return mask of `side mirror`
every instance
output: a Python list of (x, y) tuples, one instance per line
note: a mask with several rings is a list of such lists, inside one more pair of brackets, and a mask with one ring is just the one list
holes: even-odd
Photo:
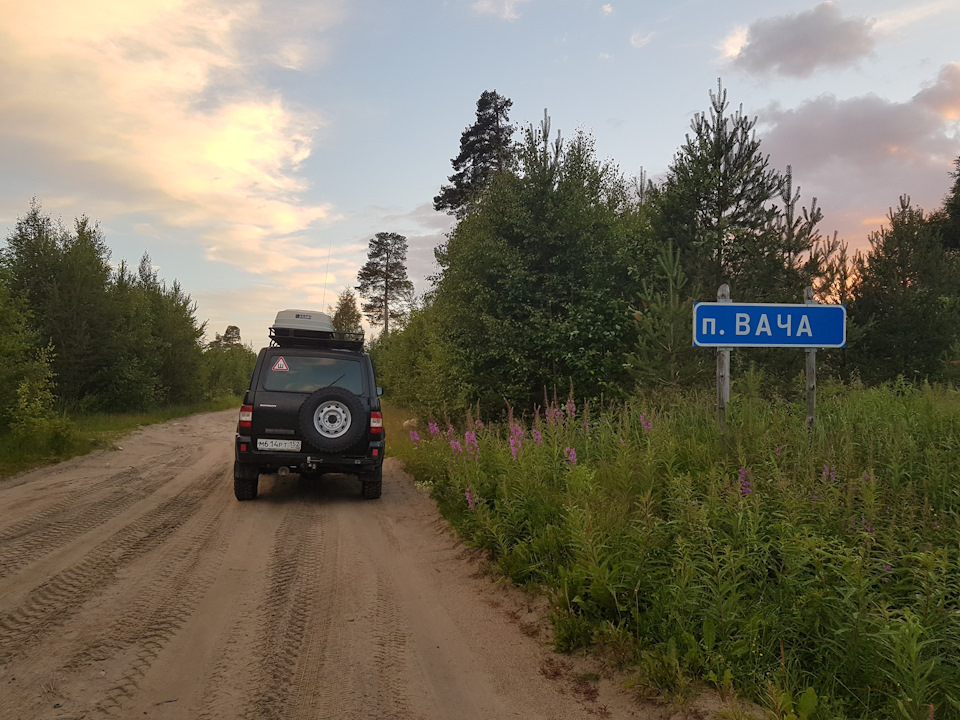
[(378, 397), (383, 395), (383, 388), (379, 386), (377, 386), (376, 391)]

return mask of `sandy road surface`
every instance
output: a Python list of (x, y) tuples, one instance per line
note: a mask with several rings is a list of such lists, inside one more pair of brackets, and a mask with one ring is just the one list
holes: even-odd
[(571, 661), (552, 654), (536, 636), (539, 627), (522, 596), (477, 573), (477, 560), (453, 539), (428, 496), (388, 460), (381, 501), (362, 501), (354, 478), (328, 478), (317, 484), (264, 476), (258, 500), (239, 504), (232, 495), (232, 440), (236, 412), (230, 411), (196, 416), (140, 430), (106, 451), (0, 482), (0, 719), (144, 718), (413, 719), (659, 717), (659, 711), (640, 709), (609, 680), (585, 680)]

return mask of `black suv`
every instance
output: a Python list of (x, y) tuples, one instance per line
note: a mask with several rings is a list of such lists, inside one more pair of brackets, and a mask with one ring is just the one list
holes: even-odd
[(379, 397), (381, 390), (377, 387), (370, 357), (363, 350), (363, 334), (334, 332), (330, 316), (319, 312), (286, 310), (278, 313), (274, 326), (270, 328), (271, 345), (260, 350), (240, 413), (235, 444), (234, 487), (237, 500), (250, 500), (256, 498), (260, 473), (315, 475), (326, 473), (355, 473), (361, 482), (362, 496), (368, 500), (381, 497), (384, 436)]

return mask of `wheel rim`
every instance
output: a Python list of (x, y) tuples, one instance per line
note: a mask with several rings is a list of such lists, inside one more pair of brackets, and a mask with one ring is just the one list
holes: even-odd
[(347, 432), (351, 425), (351, 412), (343, 403), (336, 401), (328, 401), (320, 405), (314, 413), (313, 418), (313, 423), (318, 433), (322, 436), (329, 439), (339, 438)]

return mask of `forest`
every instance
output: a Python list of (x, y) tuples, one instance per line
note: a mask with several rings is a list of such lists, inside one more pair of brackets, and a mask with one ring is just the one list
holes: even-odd
[[(523, 129), (517, 142), (508, 115), (511, 101), (490, 90), (477, 103), (477, 122), (464, 131), (452, 175), (435, 200), (435, 207), (455, 215), (456, 225), (435, 253), (438, 267), (429, 290), (414, 303), (405, 324), (375, 344), (382, 382), (399, 405), (421, 412), (459, 412), (478, 404), (486, 413), (504, 414), (509, 406), (529, 408), (557, 390), (590, 399), (623, 400), (638, 391), (711, 385), (715, 376), (712, 355), (691, 345), (692, 303), (715, 300), (718, 286), (727, 283), (736, 302), (802, 303), (805, 287), (812, 287), (817, 301), (847, 306), (847, 348), (817, 353), (819, 377), (876, 384), (901, 378), (918, 382), (954, 379), (960, 359), (960, 158), (944, 171), (944, 204), (928, 212), (912, 204), (908, 195), (891, 199), (886, 225), (869, 235), (869, 248), (851, 254), (848, 241), (823, 231), (824, 218), (815, 198), (805, 205), (790, 167), (773, 169), (754, 131), (756, 120), (731, 109), (725, 90), (719, 84), (706, 111), (697, 116), (662, 181), (625, 177), (612, 161), (597, 158), (593, 137), (580, 130), (568, 138), (552, 133), (549, 116)], [(772, 381), (789, 382), (803, 368), (796, 351), (758, 349), (733, 354), (734, 372), (751, 366), (766, 373)]]
[(7, 238), (0, 254), (0, 437), (8, 437), (7, 444), (29, 448), (33, 454), (56, 450), (72, 440), (71, 416), (95, 412), (139, 412), (175, 405), (190, 405), (243, 393), (256, 355), (242, 344), (238, 327), (230, 326), (208, 343), (203, 342), (205, 324), (197, 320), (195, 304), (176, 280), (170, 285), (159, 278), (146, 253), (135, 271), (122, 262), (114, 267), (110, 263), (110, 251), (97, 224), (81, 216), (70, 229), (52, 218), (35, 199)]

